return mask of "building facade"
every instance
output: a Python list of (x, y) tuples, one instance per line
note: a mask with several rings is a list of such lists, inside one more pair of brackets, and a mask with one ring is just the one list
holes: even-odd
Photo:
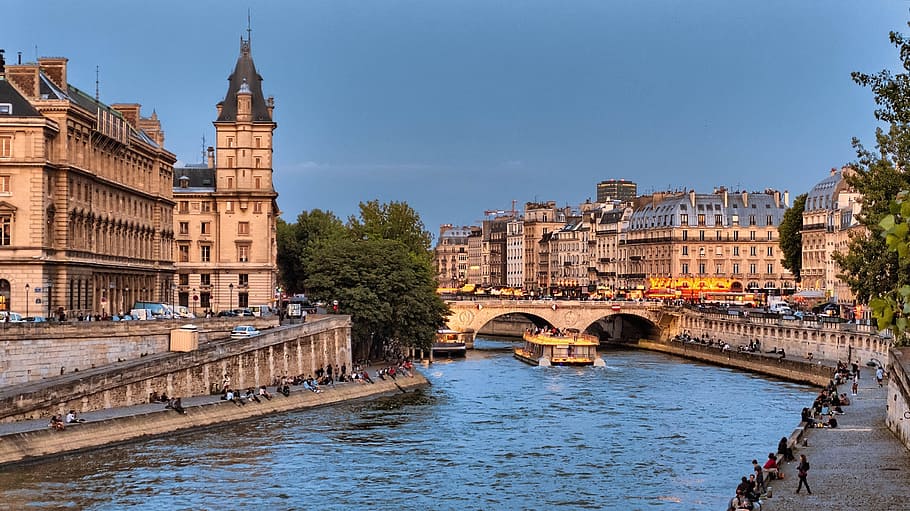
[(440, 227), (439, 241), (435, 249), (434, 257), (435, 261), (437, 285), (442, 288), (448, 288), (453, 291), (464, 286), (468, 281), (468, 238), (472, 231), (472, 227), (456, 227), (450, 224), (445, 224)]
[(637, 183), (621, 179), (608, 179), (597, 184), (596, 192), (597, 202), (602, 203), (611, 201), (630, 202), (637, 196)]
[(6, 65), (0, 59), (0, 310), (10, 310), (33, 316), (105, 314), (128, 311), (136, 300), (167, 302), (174, 283), (172, 178), (175, 156), (164, 148), (164, 134), (157, 116), (141, 117), (139, 103), (107, 104), (67, 82), (68, 58), (39, 58), (37, 63)]
[(256, 70), (251, 53), (250, 41), (241, 39), (240, 52), (223, 101), (217, 103), (216, 146), (208, 148), (208, 162), (175, 169), (172, 187), (176, 210), (174, 215), (177, 279), (173, 300), (199, 313), (256, 305), (275, 305), (277, 282), (277, 218), (280, 213), (273, 183), (273, 133), (277, 126), (273, 119), (274, 100), (263, 96), (260, 76)]

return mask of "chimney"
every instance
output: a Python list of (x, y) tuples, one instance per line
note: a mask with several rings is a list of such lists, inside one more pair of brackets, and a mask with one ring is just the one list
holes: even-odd
[(779, 191), (774, 190), (772, 193), (774, 204), (776, 208), (780, 208), (781, 206), (781, 195)]
[(218, 116), (219, 118), (221, 114), (223, 109), (223, 102), (220, 102), (216, 104), (216, 107)]
[(66, 91), (67, 87), (67, 65), (68, 59), (64, 57), (44, 57), (38, 59), (38, 64), (42, 72), (60, 89)]
[(441, 224), (439, 230), (439, 234), (440, 240), (445, 233), (445, 232), (452, 228), (453, 228), (453, 224)]
[(837, 169), (833, 167), (830, 170), (830, 176), (834, 176), (837, 172)]
[(209, 146), (207, 149), (207, 163), (209, 168), (214, 168), (215, 164), (215, 151), (213, 146)]
[(745, 207), (743, 208), (748, 207), (748, 192), (744, 190), (741, 193), (743, 205)]
[(694, 208), (696, 205), (696, 194), (695, 190), (690, 190), (689, 193), (689, 198), (690, 206)]
[(274, 98), (273, 96), (269, 96), (267, 100), (267, 106), (269, 118), (270, 120), (273, 119), (274, 102)]
[(37, 65), (31, 64), (23, 65), (6, 65), (5, 70), (6, 79), (24, 96), (28, 99), (35, 100), (39, 99), (40, 88), (39, 87), (39, 69)]
[(785, 207), (789, 208), (790, 206), (789, 192), (786, 189), (784, 192), (783, 202)]
[(159, 120), (157, 114), (154, 110), (150, 118), (143, 118), (138, 115), (138, 108), (137, 110), (138, 124), (135, 128), (142, 130), (160, 146), (164, 147), (164, 134)]
[(116, 103), (111, 105), (111, 107), (120, 112), (129, 124), (138, 129), (140, 126), (140, 113), (141, 105), (136, 103), (122, 104), (124, 103)]

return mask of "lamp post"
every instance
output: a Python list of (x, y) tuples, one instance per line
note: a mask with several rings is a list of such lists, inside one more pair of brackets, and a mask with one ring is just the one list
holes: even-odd
[(124, 309), (126, 309), (127, 295), (128, 297), (129, 292), (129, 288), (127, 285), (124, 289), (124, 293), (123, 294), (121, 311), (119, 312), (123, 313)]
[(232, 304), (234, 283), (229, 283), (229, 309), (231, 310), (233, 309)]
[(25, 308), (27, 318), (29, 315), (29, 294), (30, 286), (27, 282), (25, 285), (25, 290), (26, 298), (25, 303), (26, 301), (26, 310)]
[(193, 297), (192, 295), (193, 303), (193, 311), (194, 317), (196, 314), (196, 308), (198, 297), (196, 293), (196, 288), (192, 288)]

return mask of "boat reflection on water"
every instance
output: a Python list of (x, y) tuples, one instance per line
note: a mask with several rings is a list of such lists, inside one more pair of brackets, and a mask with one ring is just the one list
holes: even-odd
[(605, 362), (597, 353), (599, 339), (595, 336), (581, 333), (576, 329), (568, 329), (564, 332), (557, 332), (553, 333), (543, 332), (538, 333), (526, 332), (523, 337), (524, 345), (514, 349), (514, 357), (531, 365), (548, 366), (588, 366), (605, 367)]

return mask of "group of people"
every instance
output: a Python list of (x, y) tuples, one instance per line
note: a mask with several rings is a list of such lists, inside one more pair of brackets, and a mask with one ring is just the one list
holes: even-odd
[[(259, 386), (258, 392), (252, 387), (248, 387), (245, 391), (228, 388), (223, 391), (220, 399), (232, 402), (238, 406), (244, 406), (250, 402), (255, 402), (260, 403), (264, 400), (272, 400), (272, 394), (268, 391), (266, 385)], [(278, 392), (284, 394), (282, 389), (279, 385)], [(285, 396), (289, 395), (289, 391)]]
[[(693, 344), (698, 344), (704, 346), (721, 349), (723, 351), (731, 351), (735, 348), (727, 342), (719, 339), (713, 338), (706, 334), (704, 337), (694, 336), (687, 331), (684, 332), (675, 336), (673, 340), (677, 342)], [(761, 353), (761, 344), (759, 339), (751, 339), (748, 344), (743, 344), (736, 347), (737, 351), (745, 353)]]
[(61, 431), (65, 429), (66, 425), (71, 425), (85, 422), (84, 419), (77, 417), (77, 412), (72, 408), (65, 416), (65, 417), (58, 414), (52, 416), (48, 425), (52, 429), (56, 431)]
[[(769, 481), (785, 479), (782, 463), (794, 461), (794, 455), (788, 441), (787, 437), (782, 437), (778, 445), (777, 452), (769, 452), (767, 459), (761, 466), (756, 458), (751, 461), (752, 473), (741, 478), (741, 482), (737, 485), (735, 496), (730, 500), (727, 510), (733, 511), (761, 509), (762, 505), (761, 498), (772, 496), (772, 489), (769, 485)], [(797, 494), (804, 486), (808, 493), (812, 493), (807, 480), (809, 464), (805, 455), (801, 454), (797, 469), (799, 482), (796, 492)]]

